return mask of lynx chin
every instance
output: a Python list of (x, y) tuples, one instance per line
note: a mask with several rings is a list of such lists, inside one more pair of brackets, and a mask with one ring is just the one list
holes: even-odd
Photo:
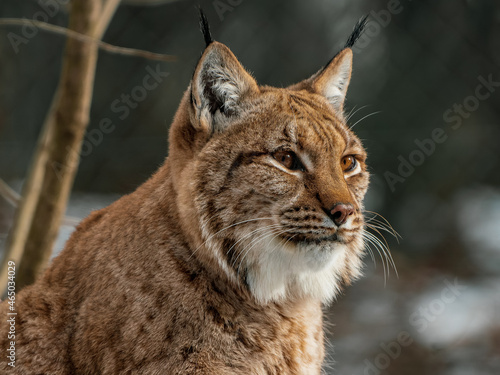
[[(176, 113), (169, 134), (169, 156), (156, 173), (137, 190), (84, 219), (68, 241), (62, 252), (34, 284), (19, 292), (16, 302), (16, 366), (11, 368), (5, 355), (0, 356), (0, 374), (200, 374), (209, 375), (320, 374), (324, 355), (322, 304), (329, 304), (343, 287), (359, 277), (366, 236), (362, 202), (369, 183), (365, 149), (347, 124), (343, 106), (351, 74), (353, 53), (351, 49), (366, 23), (366, 18), (357, 23), (344, 48), (325, 66), (309, 78), (283, 89), (258, 84), (225, 45), (212, 40), (204, 14), (200, 15), (206, 46)], [(4, 354), (9, 347), (7, 319), (0, 319), (0, 348)], [(0, 303), (0, 316), (7, 317), (8, 304)]]

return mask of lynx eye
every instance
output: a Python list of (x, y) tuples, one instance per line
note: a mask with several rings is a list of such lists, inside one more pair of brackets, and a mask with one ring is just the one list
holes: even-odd
[(351, 155), (347, 156), (345, 156), (341, 161), (341, 166), (344, 172), (350, 172), (354, 170), (357, 166), (358, 163), (355, 157)]
[(304, 170), (304, 168), (298, 157), (294, 152), (290, 151), (280, 150), (281, 151), (277, 151), (272, 154), (273, 158), (286, 168), (290, 170)]

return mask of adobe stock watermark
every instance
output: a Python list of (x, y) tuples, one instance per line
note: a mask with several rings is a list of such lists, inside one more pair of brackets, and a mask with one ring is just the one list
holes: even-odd
[[(369, 21), (366, 26), (364, 31), (352, 49), (356, 54), (368, 46), (374, 38), (375, 38), (381, 33), (382, 29), (386, 28), (391, 22), (394, 16), (400, 14), (404, 9), (404, 7), (400, 0), (389, 0), (387, 3), (386, 8), (377, 11), (373, 10), (369, 13)], [(407, 2), (411, 2), (413, 0), (406, 0)]]
[[(147, 97), (149, 92), (154, 90), (168, 77), (170, 73), (161, 70), (161, 65), (158, 63), (154, 69), (150, 66), (146, 66), (145, 70), (147, 74), (143, 77), (141, 84), (136, 86), (128, 93), (123, 93), (111, 103), (110, 108), (113, 113), (117, 114), (119, 120), (124, 120), (130, 115), (131, 111), (139, 106)], [(53, 162), (52, 166), (58, 178), (60, 179), (65, 170), (76, 161), (91, 154), (102, 142), (106, 134), (110, 134), (116, 129), (116, 125), (111, 118), (105, 117), (100, 120), (97, 127), (86, 132), (79, 152), (73, 149), (69, 146), (66, 147), (67, 154), (65, 159), (66, 163), (64, 164)]]
[[(30, 23), (21, 27), (21, 35), (14, 32), (10, 32), (6, 35), (9, 41), (16, 54), (20, 51), (20, 46), (25, 45), (38, 34), (39, 30), (36, 25), (25, 17), (22, 18)], [(59, 11), (62, 5), (68, 4), (70, 0), (38, 0), (37, 2), (41, 8), (41, 10), (33, 14), (31, 18), (32, 21), (36, 21), (48, 23), (50, 19), (54, 17)]]
[[(438, 145), (444, 143), (449, 137), (446, 129), (438, 127), (433, 130), (428, 138), (414, 140), (415, 147), (407, 156), (399, 155), (397, 158), (399, 164), (397, 168), (397, 172), (385, 171), (384, 178), (391, 192), (395, 192), (397, 183), (404, 183), (415, 172), (416, 168), (424, 164), (427, 159), (433, 155), (436, 150)], [(443, 120), (453, 130), (459, 129), (467, 118), (480, 107), (480, 103), (488, 99), (496, 90), (500, 85), (500, 81), (494, 81), (493, 74), (489, 74), (486, 79), (481, 75), (477, 79), (479, 83), (476, 87), (473, 95), (468, 96), (462, 100), (462, 103), (455, 103), (443, 113)]]
[(443, 282), (446, 286), (441, 290), (440, 297), (434, 299), (424, 306), (419, 306), (417, 311), (413, 312), (409, 317), (409, 322), (419, 333), (423, 333), (429, 326), (429, 324), (433, 322), (446, 310), (447, 306), (455, 302), (467, 288), (465, 285), (460, 285), (456, 277), (453, 283), (446, 279)]
[[(446, 310), (447, 306), (455, 302), (468, 287), (458, 284), (458, 279), (455, 279), (453, 283), (446, 279), (442, 282), (446, 285), (441, 291), (439, 297), (432, 300), (424, 306), (420, 305), (409, 317), (409, 324), (421, 334), (428, 329), (429, 325), (437, 319)], [(400, 357), (405, 347), (409, 347), (414, 341), (410, 333), (406, 331), (401, 331), (394, 340), (387, 343), (380, 343), (380, 351), (372, 360), (368, 359), (363, 360), (364, 366), (363, 375), (379, 375), (383, 371), (388, 369), (393, 361)]]
[(223, 21), (225, 17), (224, 14), (228, 12), (232, 12), (235, 8), (236, 7), (243, 3), (243, 0), (216, 0), (212, 2), (213, 7), (217, 14), (221, 22)]
[(388, 368), (391, 364), (393, 360), (397, 359), (401, 354), (404, 347), (410, 346), (414, 341), (409, 332), (405, 331), (401, 331), (395, 340), (388, 343), (380, 343), (381, 351), (377, 354), (373, 360), (365, 359), (363, 363), (365, 365), (363, 373), (365, 375), (377, 375)]

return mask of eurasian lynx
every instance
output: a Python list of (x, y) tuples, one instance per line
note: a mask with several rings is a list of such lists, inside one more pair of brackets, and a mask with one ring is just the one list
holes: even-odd
[(19, 374), (280, 374), (320, 374), (324, 353), (321, 303), (331, 302), (341, 287), (359, 276), (364, 245), (362, 203), (370, 178), (365, 164), (366, 154), (360, 141), (348, 127), (342, 109), (351, 73), (353, 45), (366, 21), (359, 22), (345, 47), (327, 65), (310, 78), (287, 88), (260, 87), (225, 45), (212, 40), (203, 16), (202, 23), (207, 45), (171, 126), (169, 155), (161, 169), (134, 192), (83, 220), (62, 251), (39, 280), (19, 293), (17, 301), (15, 368), (9, 366), (5, 354), (9, 347), (6, 303), (0, 304), (0, 372)]

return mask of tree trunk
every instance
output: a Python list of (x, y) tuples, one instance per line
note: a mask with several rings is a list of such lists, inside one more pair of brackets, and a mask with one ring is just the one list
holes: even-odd
[[(69, 38), (66, 43), (63, 65), (58, 88), (44, 124), (43, 128), (24, 188), (22, 202), (17, 212), (7, 243), (7, 251), (3, 260), (0, 280), (2, 287), (6, 285), (7, 276), (5, 264), (10, 260), (16, 261), (16, 284), (18, 289), (33, 282), (47, 264), (64, 214), (78, 166), (81, 146), (86, 128), (88, 124), (98, 50), (98, 45)], [(109, 0), (103, 5), (101, 0), (72, 0), (71, 5), (69, 29), (100, 39), (119, 4), (120, 0)]]

